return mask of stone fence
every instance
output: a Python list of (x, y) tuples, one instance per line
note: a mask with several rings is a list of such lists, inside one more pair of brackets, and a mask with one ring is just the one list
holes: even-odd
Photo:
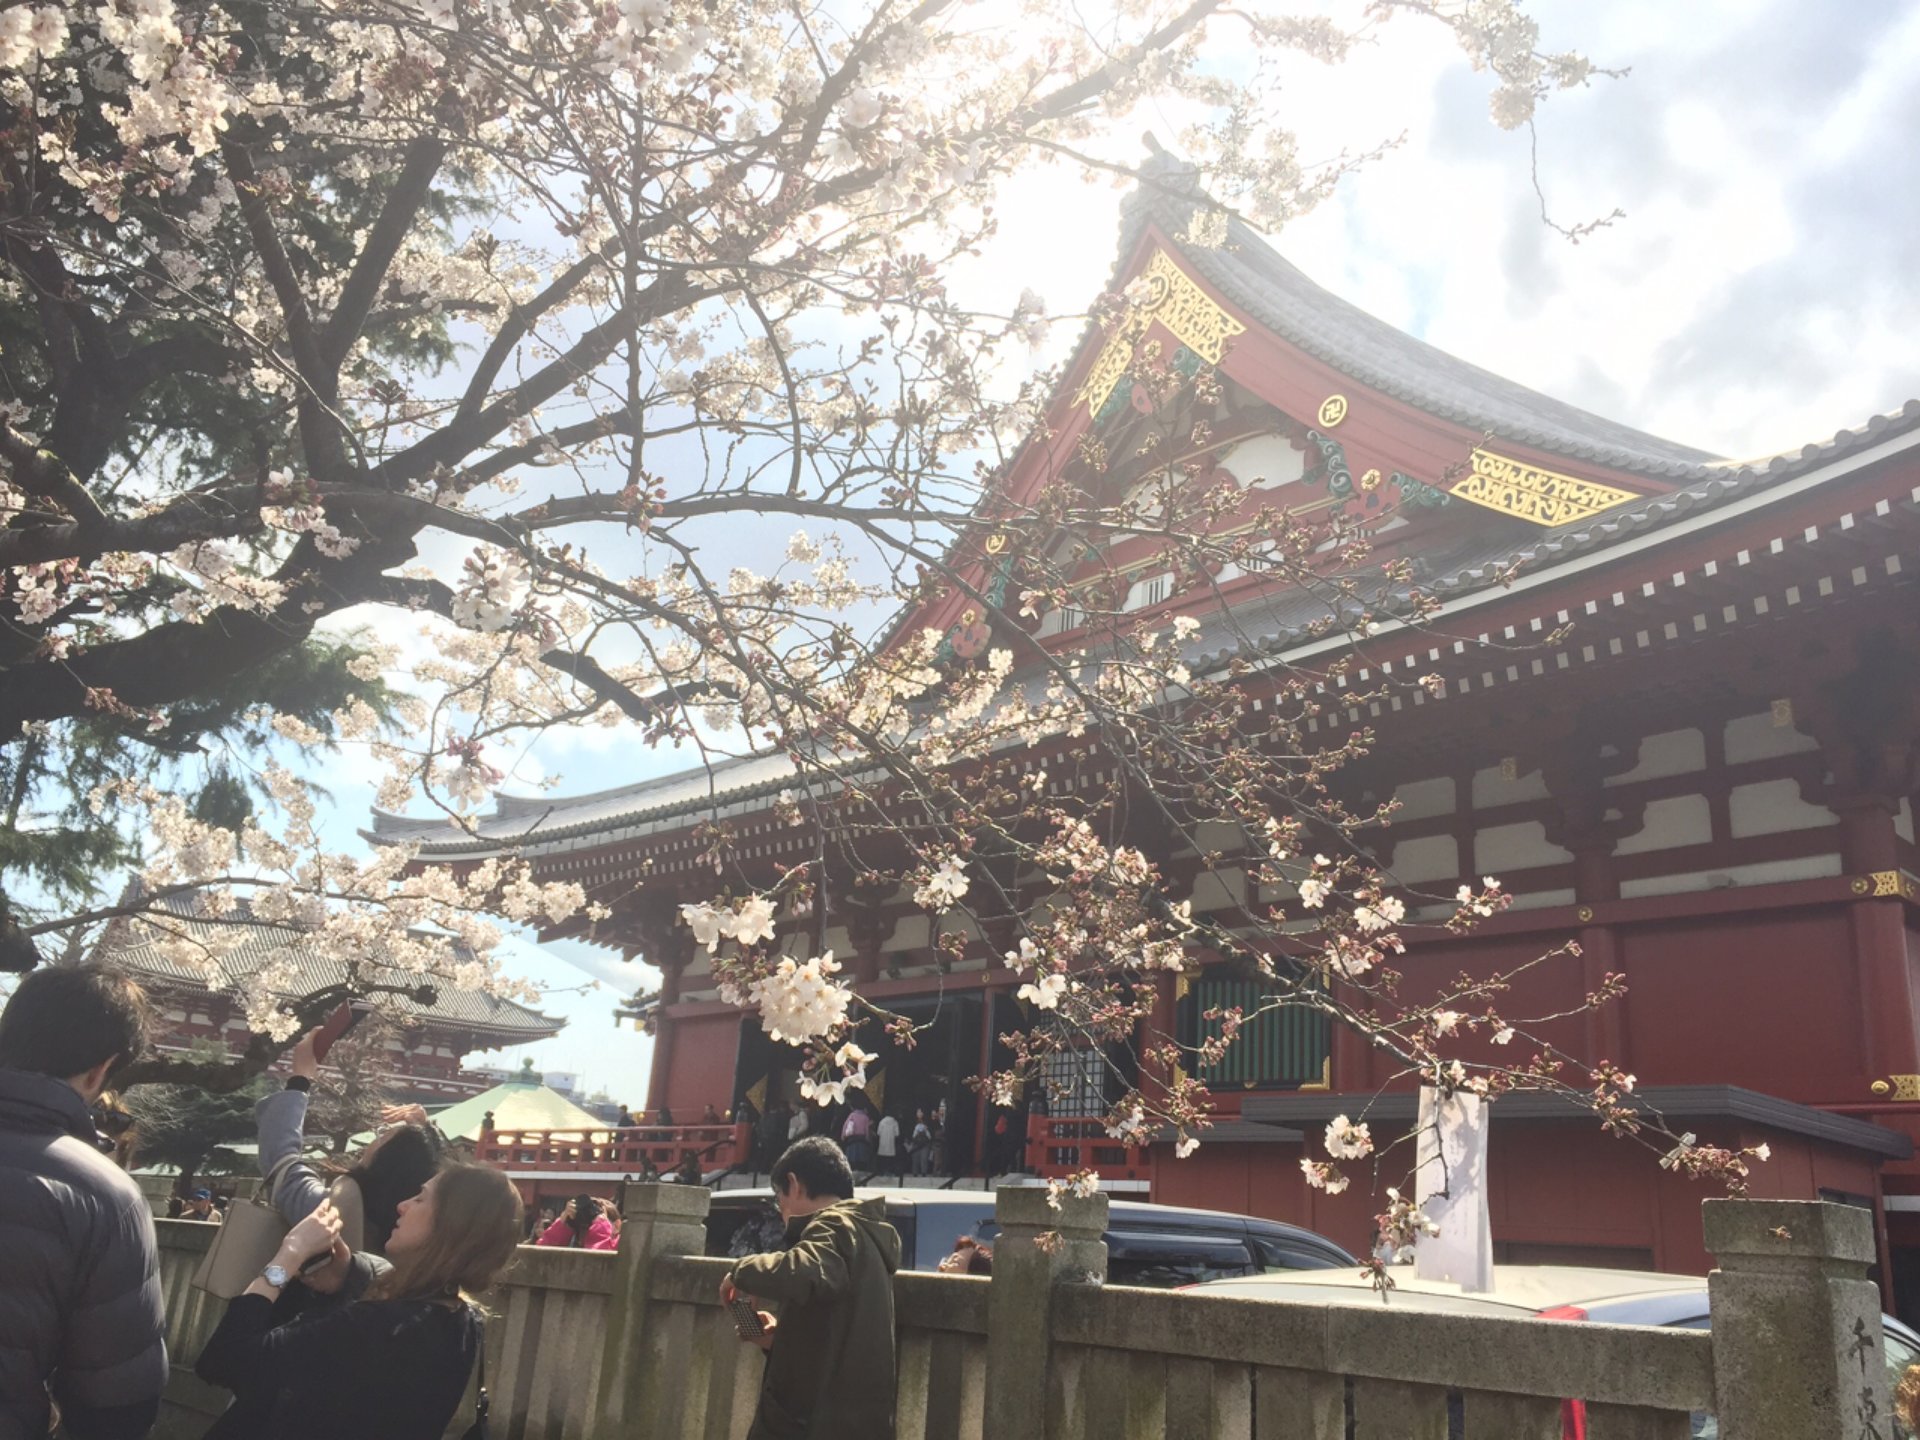
[[(1584, 1401), (1586, 1440), (1687, 1440), (1695, 1414), (1715, 1413), (1721, 1440), (1894, 1440), (1875, 1287), (1864, 1277), (1873, 1253), (1870, 1215), (1850, 1207), (1804, 1202), (1707, 1201), (1706, 1237), (1721, 1266), (1710, 1279), (1713, 1332), (1423, 1312), (1392, 1304), (1326, 1305), (1104, 1286), (1106, 1199), (1065, 1200), (1056, 1212), (1038, 1188), (1000, 1190), (993, 1279), (919, 1274), (897, 1276), (898, 1440), (1561, 1440), (1564, 1399)], [(625, 1229), (616, 1255), (526, 1248), (491, 1305), (487, 1347), (493, 1440), (738, 1440), (746, 1434), (760, 1378), (761, 1353), (738, 1342), (717, 1293), (728, 1262), (701, 1258), (709, 1193), (697, 1186), (628, 1186)], [(185, 1285), (211, 1234), (207, 1227), (162, 1221), (162, 1256), (177, 1374), (161, 1439), (199, 1435), (220, 1399), (194, 1382), (189, 1366), (220, 1308)]]

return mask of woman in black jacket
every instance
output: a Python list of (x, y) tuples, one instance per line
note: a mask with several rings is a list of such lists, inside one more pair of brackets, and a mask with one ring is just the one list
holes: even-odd
[[(242, 1397), (209, 1434), (229, 1440), (439, 1440), (459, 1407), (481, 1345), (481, 1317), (470, 1297), (491, 1287), (512, 1258), (519, 1236), (521, 1202), (507, 1176), (490, 1168), (449, 1162), (415, 1198), (402, 1203), (386, 1250), (393, 1267), (370, 1282), (362, 1298), (320, 1314), (287, 1316), (275, 1303), (290, 1283), (321, 1295), (336, 1295), (355, 1275), (356, 1261), (339, 1237), (340, 1217), (328, 1203), (291, 1228), (274, 1261), (230, 1307), (195, 1366), (201, 1379), (241, 1392)], [(330, 1254), (325, 1264), (303, 1281), (294, 1279), (303, 1263)]]

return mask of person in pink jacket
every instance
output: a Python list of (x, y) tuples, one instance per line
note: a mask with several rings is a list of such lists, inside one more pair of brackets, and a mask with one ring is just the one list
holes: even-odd
[(587, 1194), (581, 1194), (568, 1202), (561, 1216), (552, 1223), (534, 1243), (539, 1246), (611, 1251), (617, 1248), (618, 1239), (616, 1230), (604, 1212), (602, 1202)]

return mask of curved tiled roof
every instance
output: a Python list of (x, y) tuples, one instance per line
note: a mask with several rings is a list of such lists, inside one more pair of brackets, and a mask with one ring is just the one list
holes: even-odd
[(702, 767), (581, 796), (556, 799), (499, 796), (493, 814), (474, 818), (470, 834), (442, 818), (414, 819), (376, 810), (366, 837), (380, 843), (417, 843), (424, 853), (478, 853), (529, 841), (548, 849), (571, 838), (592, 834), (596, 845), (647, 832), (655, 819), (683, 815), (705, 804), (719, 804), (745, 796), (773, 796), (793, 782), (797, 771), (784, 752), (731, 758)]
[[(1723, 479), (1745, 474), (1793, 472), (1879, 438), (1892, 426), (1920, 423), (1920, 401), (1909, 401), (1902, 410), (1794, 451), (1739, 462), (1654, 436), (1546, 395), (1453, 356), (1390, 325), (1317, 284), (1238, 218), (1231, 218), (1225, 243), (1214, 249), (1174, 241), (1183, 262), (1252, 319), (1346, 375), (1438, 417), (1526, 445), (1622, 471), (1678, 481)], [(1182, 236), (1203, 200), (1191, 190), (1190, 172), (1164, 156), (1147, 168), (1148, 180), (1127, 203), (1128, 224), (1120, 252), (1122, 264), (1149, 220), (1170, 237)]]
[[(1127, 201), (1117, 264), (1125, 267), (1149, 222), (1171, 238), (1183, 262), (1251, 319), (1351, 378), (1438, 417), (1533, 448), (1673, 485), (1668, 493), (1644, 496), (1587, 519), (1548, 530), (1488, 511), (1446, 550), (1422, 553), (1417, 582), (1422, 592), (1448, 601), (1485, 589), (1516, 566), (1532, 572), (1655, 536), (1658, 532), (1756, 497), (1886, 441), (1920, 433), (1920, 400), (1798, 450), (1745, 461), (1728, 460), (1611, 421), (1460, 360), (1387, 324), (1319, 286), (1237, 218), (1229, 222), (1226, 244), (1210, 249), (1180, 242), (1199, 203), (1188, 170), (1164, 154), (1146, 167), (1146, 180)], [(572, 799), (501, 799), (494, 815), (478, 820), (472, 836), (439, 820), (416, 821), (376, 813), (370, 839), (419, 842), (426, 853), (473, 855), (525, 842), (546, 853), (594, 847), (681, 825), (689, 812), (754, 807), (792, 781), (792, 762), (776, 754), (750, 757)], [(1200, 669), (1247, 654), (1275, 655), (1302, 643), (1328, 611), (1318, 597), (1283, 590), (1211, 615), (1183, 648), (1188, 663)], [(1099, 326), (1090, 325), (1077, 350), (1104, 340)]]
[[(391, 973), (392, 984), (433, 984), (437, 999), (428, 1006), (401, 995), (383, 995), (380, 1008), (400, 1015), (530, 1039), (557, 1034), (566, 1023), (506, 999), (396, 971)], [(292, 979), (279, 993), (291, 999), (344, 983), (348, 977), (343, 964), (308, 945), (304, 933), (291, 926), (252, 921), (243, 938), (218, 960), (228, 988), (237, 990), (266, 963), (292, 962)], [(142, 979), (197, 989), (211, 988), (205, 974), (167, 959), (151, 942), (116, 924), (101, 943), (100, 957)], [(196, 914), (189, 895), (164, 904), (188, 935), (231, 945), (235, 926)], [(244, 900), (237, 913), (245, 916)]]

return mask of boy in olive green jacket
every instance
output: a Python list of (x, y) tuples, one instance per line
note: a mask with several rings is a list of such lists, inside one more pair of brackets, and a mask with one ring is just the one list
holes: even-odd
[(723, 1302), (731, 1304), (738, 1295), (762, 1298), (779, 1304), (779, 1319), (762, 1310), (758, 1335), (742, 1330), (742, 1339), (768, 1351), (761, 1393), (748, 1440), (893, 1440), (895, 1399), (893, 1276), (902, 1255), (899, 1234), (886, 1222), (884, 1198), (855, 1202), (852, 1171), (839, 1147), (826, 1136), (811, 1136), (790, 1146), (773, 1167), (771, 1179), (786, 1228), (787, 1249), (740, 1259), (720, 1289)]

